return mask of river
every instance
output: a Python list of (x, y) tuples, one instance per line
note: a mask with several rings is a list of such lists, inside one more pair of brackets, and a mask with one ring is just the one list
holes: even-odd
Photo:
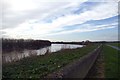
[(16, 61), (22, 59), (26, 57), (29, 57), (41, 55), (45, 55), (45, 54), (59, 51), (63, 49), (72, 49), (79, 48), (83, 47), (83, 45), (79, 45), (69, 44), (51, 44), (51, 46), (46, 47), (36, 50), (29, 50), (25, 49), (20, 51), (16, 51), (8, 52), (2, 54), (2, 62), (4, 63)]

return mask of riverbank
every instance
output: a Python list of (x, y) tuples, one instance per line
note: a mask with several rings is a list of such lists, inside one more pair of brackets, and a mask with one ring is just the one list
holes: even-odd
[(26, 57), (30, 57), (35, 56), (44, 55), (48, 53), (51, 53), (66, 49), (74, 49), (83, 47), (85, 45), (80, 45), (66, 44), (51, 44), (51, 46), (48, 46), (43, 48), (30, 50), (29, 49), (25, 49), (20, 51), (16, 51), (8, 52), (2, 54), (2, 63), (7, 63), (16, 61), (22, 59)]
[(85, 47), (75, 49), (69, 50), (71, 49), (64, 50), (57, 52), (51, 53), (53, 54), (49, 54), (42, 56), (34, 56), (31, 58), (26, 58), (16, 62), (7, 64), (3, 64), (3, 78), (42, 78), (46, 76), (48, 74), (57, 70), (58, 70), (63, 67), (67, 65), (68, 64), (69, 64), (75, 60), (76, 60), (90, 52), (94, 50), (97, 46), (98, 45), (92, 44), (90, 45), (89, 45)]

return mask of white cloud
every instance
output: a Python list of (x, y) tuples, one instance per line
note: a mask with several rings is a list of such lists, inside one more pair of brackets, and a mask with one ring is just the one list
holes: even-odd
[(13, 11), (18, 11), (16, 12), (22, 11), (29, 10), (37, 8), (35, 3), (31, 0), (27, 1), (29, 0), (4, 0), (4, 2), (9, 4), (10, 6), (10, 10)]
[[(88, 21), (93, 20), (99, 20), (104, 19), (118, 15), (118, 11), (117, 8), (118, 4), (116, 3), (111, 2), (103, 3), (93, 8), (89, 11), (84, 11), (83, 13), (77, 14), (72, 14), (71, 12), (75, 9), (83, 5), (82, 4), (85, 0), (82, 2), (61, 2), (41, 2), (38, 0), (5, 0), (5, 2), (3, 3), (9, 4), (3, 12), (4, 13), (3, 18), (3, 26), (7, 28), (4, 29), (4, 27), (2, 31), (6, 32), (6, 35), (8, 35), (11, 37), (18, 38), (33, 38), (37, 36), (41, 37), (46, 35), (53, 35), (53, 33), (51, 32), (62, 30), (63, 27), (77, 24), (81, 24)], [(88, 27), (90, 28), (84, 27), (84, 29), (80, 29), (69, 31), (65, 31), (58, 33), (54, 33), (54, 35), (61, 34), (63, 34), (75, 32), (83, 32), (96, 30), (108, 28), (109, 27)], [(44, 20), (48, 20), (49, 19), (52, 21), (50, 22), (44, 22)], [(55, 17), (56, 18), (52, 20), (53, 17)], [(65, 16), (62, 16), (63, 15)]]
[(107, 24), (101, 25), (95, 25), (95, 26), (88, 24), (84, 24), (80, 26), (82, 27), (79, 28), (67, 31), (62, 31), (58, 33), (48, 34), (51, 35), (58, 35), (65, 34), (74, 33), (83, 32), (87, 32), (99, 30), (113, 28), (118, 27), (118, 23), (116, 22), (114, 23)]
[[(5, 0), (1, 3), (3, 4), (2, 8), (3, 6), (3, 11), (0, 13), (3, 13), (3, 19), (2, 24), (3, 22), (3, 28), (6, 28), (17, 27), (18, 25), (27, 21), (29, 22), (29, 20), (34, 20), (32, 19), (39, 21), (43, 20), (44, 18), (48, 18), (49, 16), (53, 16), (58, 14), (59, 12), (59, 14), (63, 13), (63, 12), (67, 14), (67, 13), (71, 11), (67, 10), (64, 9), (68, 7), (76, 6), (81, 3), (83, 2), (78, 3), (76, 2), (72, 3), (74, 2), (56, 2), (58, 1), (54, 2), (41, 2), (41, 0)], [(87, 0), (83, 0), (85, 1)]]

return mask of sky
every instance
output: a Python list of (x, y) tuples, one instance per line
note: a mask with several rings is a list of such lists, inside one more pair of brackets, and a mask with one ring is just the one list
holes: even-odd
[(109, 41), (118, 40), (118, 0), (94, 0), (94, 2), (91, 0), (73, 0), (75, 1), (67, 0), (62, 0), (64, 1), (56, 0), (43, 0), (45, 1), (39, 0), (0, 0), (0, 15), (1, 13), (0, 20), (0, 25), (3, 25), (0, 29), (0, 33), (2, 34), (0, 37), (6, 38), (10, 38), (21, 39), (21, 38), (26, 39), (40, 39), (54, 41), (83, 41), (87, 40), (96, 41)]

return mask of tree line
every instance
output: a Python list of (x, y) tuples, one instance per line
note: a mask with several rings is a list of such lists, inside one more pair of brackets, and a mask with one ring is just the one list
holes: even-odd
[(19, 50), (24, 49), (36, 49), (43, 48), (44, 47), (52, 45), (51, 44), (51, 42), (47, 40), (40, 40), (26, 39), (28, 40), (20, 39), (3, 39), (2, 37), (2, 50), (5, 51)]
[(92, 43), (88, 40), (80, 42), (52, 42), (52, 44), (75, 44), (82, 45), (86, 45), (90, 43)]

